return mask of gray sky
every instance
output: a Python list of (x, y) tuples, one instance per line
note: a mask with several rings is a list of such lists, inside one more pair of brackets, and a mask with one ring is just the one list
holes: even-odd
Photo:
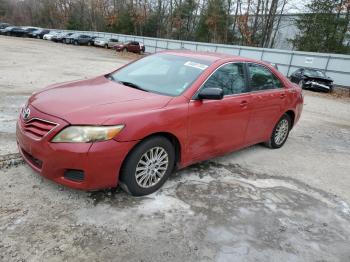
[(289, 0), (289, 2), (286, 7), (286, 10), (288, 10), (288, 13), (298, 13), (303, 12), (304, 9), (305, 11), (305, 5), (309, 3), (311, 1), (309, 0)]

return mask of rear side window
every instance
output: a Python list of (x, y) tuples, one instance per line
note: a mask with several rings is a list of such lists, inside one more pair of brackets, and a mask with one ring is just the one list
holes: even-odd
[(228, 95), (244, 93), (248, 92), (245, 81), (244, 66), (242, 63), (230, 63), (222, 66), (214, 72), (204, 84), (203, 88), (220, 88), (224, 91), (224, 95)]
[(248, 64), (249, 72), (250, 83), (250, 87), (251, 91), (256, 91), (273, 89), (282, 88), (283, 86), (281, 82), (269, 69), (264, 66), (256, 64)]

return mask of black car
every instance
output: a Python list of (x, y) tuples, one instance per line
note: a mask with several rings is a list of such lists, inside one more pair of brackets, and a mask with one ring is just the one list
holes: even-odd
[(11, 28), (5, 32), (5, 35), (10, 36), (22, 37), (26, 35), (26, 33), (25, 29), (24, 29), (20, 27), (13, 27)]
[(29, 35), (30, 34), (35, 31), (39, 29), (40, 28), (34, 27), (22, 27), (22, 28), (24, 31), (23, 35), (19, 35), (19, 36), (23, 36), (28, 37)]
[(290, 80), (295, 83), (299, 85), (301, 88), (306, 89), (311, 89), (329, 92), (333, 92), (333, 80), (329, 77), (322, 71), (317, 69), (313, 69), (301, 68), (297, 70), (290, 76)]
[(29, 33), (28, 32), (28, 37), (42, 39), (44, 35), (50, 33), (50, 30), (46, 29), (38, 29), (33, 31)]

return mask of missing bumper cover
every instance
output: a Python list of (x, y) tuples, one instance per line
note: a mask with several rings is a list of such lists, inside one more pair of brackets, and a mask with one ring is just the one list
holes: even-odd
[(77, 182), (81, 182), (84, 181), (85, 178), (84, 171), (80, 170), (69, 169), (67, 170), (66, 170), (64, 174), (64, 178), (69, 180)]

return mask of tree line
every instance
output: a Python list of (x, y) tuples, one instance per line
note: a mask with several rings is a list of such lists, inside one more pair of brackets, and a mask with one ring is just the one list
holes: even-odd
[[(278, 40), (278, 33), (281, 27), (281, 20), (284, 14), (289, 12), (288, 8), (290, 0), (20, 0), (0, 0), (0, 20), (6, 20), (17, 24), (38, 26), (52, 28), (101, 31), (155, 37), (241, 45), (273, 48)], [(346, 34), (349, 21), (349, 0), (312, 0), (313, 4), (308, 5), (304, 11), (309, 12), (318, 12), (318, 17), (302, 15), (295, 22), (300, 32), (296, 39), (290, 40), (297, 49), (308, 51), (321, 51), (323, 49), (311, 44), (314, 40), (309, 39), (311, 35), (318, 45), (329, 45), (327, 41), (321, 41), (315, 38), (315, 28), (327, 26), (321, 33), (336, 32), (332, 39), (336, 39), (337, 43), (346, 41), (339, 34)], [(333, 50), (326, 48), (329, 52), (339, 52), (339, 50)], [(320, 16), (324, 24), (319, 24)]]

